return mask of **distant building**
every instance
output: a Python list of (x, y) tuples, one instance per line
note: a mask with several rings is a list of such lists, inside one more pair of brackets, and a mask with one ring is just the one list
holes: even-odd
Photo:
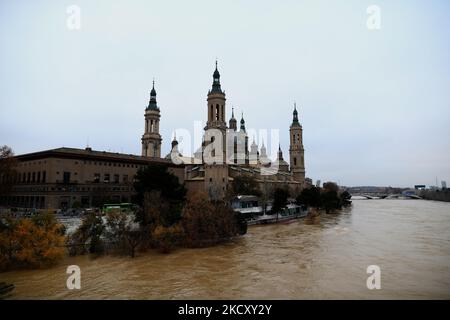
[(152, 163), (166, 164), (174, 174), (178, 176), (181, 183), (183, 182), (184, 168), (175, 165), (170, 161), (159, 158), (155, 158), (101, 151), (95, 151), (90, 148), (83, 149), (67, 148), (59, 148), (16, 156), (18, 163), (16, 170), (16, 176), (12, 177), (14, 183), (12, 191), (8, 196), (0, 196), (0, 204), (19, 207), (36, 208), (68, 208), (79, 205), (83, 207), (98, 206), (105, 202), (129, 202), (134, 194), (133, 179), (138, 169)]

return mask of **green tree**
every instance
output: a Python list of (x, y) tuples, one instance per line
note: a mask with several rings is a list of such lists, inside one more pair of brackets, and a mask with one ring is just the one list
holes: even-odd
[[(184, 186), (180, 184), (178, 178), (167, 170), (167, 166), (158, 164), (152, 164), (138, 171), (135, 177), (134, 187), (137, 194), (136, 200), (141, 206), (145, 206), (144, 199), (145, 201), (146, 194), (153, 194), (153, 202), (161, 203), (159, 215), (160, 223), (165, 226), (169, 226), (178, 222), (181, 218), (181, 212), (186, 199), (186, 190)], [(147, 225), (153, 223), (153, 221), (147, 221), (148, 213), (144, 207), (144, 211), (137, 215), (137, 221), (143, 225)], [(154, 203), (150, 206), (159, 206)], [(159, 199), (154, 198), (156, 194)]]
[(278, 215), (281, 210), (285, 208), (286, 208), (288, 202), (287, 201), (289, 196), (289, 192), (285, 189), (281, 188), (276, 188), (274, 192), (274, 197), (272, 207), (272, 213), (276, 213), (277, 217), (277, 221), (278, 219)]
[(338, 194), (339, 192), (339, 188), (337, 184), (333, 182), (325, 182), (323, 185), (323, 190), (321, 194), (321, 206), (325, 209), (326, 213), (330, 213), (335, 210), (343, 208), (342, 207), (341, 200)]
[(14, 177), (16, 176), (16, 172), (15, 168), (17, 164), (17, 160), (14, 158), (14, 154), (13, 150), (9, 147), (5, 145), (0, 146), (0, 196), (4, 196), (8, 195), (11, 191), (14, 181)]
[(327, 190), (323, 189), (325, 190), (321, 193), (321, 199), (322, 207), (325, 209), (326, 213), (330, 213), (335, 210), (341, 208), (340, 202), (340, 198), (338, 196), (337, 192), (334, 190)]
[(327, 182), (323, 183), (323, 190), (326, 191), (333, 191), (337, 193), (339, 192), (339, 187), (336, 183), (332, 182)]
[(69, 236), (68, 243), (70, 248), (69, 252), (71, 255), (82, 254), (86, 253), (86, 247), (89, 253), (94, 253), (98, 254), (103, 253), (104, 249), (104, 244), (102, 238), (104, 236), (105, 226), (103, 222), (102, 217), (95, 212), (91, 212), (84, 216), (81, 224), (73, 234)]
[(259, 189), (259, 185), (255, 178), (252, 176), (241, 175), (234, 177), (232, 184), (232, 188), (234, 195), (250, 195), (261, 196), (261, 190)]
[(300, 205), (304, 205), (308, 207), (312, 207), (317, 208), (321, 206), (321, 202), (320, 189), (314, 186), (311, 186), (313, 187), (303, 189), (300, 194), (296, 199), (297, 204)]

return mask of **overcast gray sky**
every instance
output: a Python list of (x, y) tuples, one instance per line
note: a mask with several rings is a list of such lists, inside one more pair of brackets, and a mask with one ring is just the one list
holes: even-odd
[[(215, 59), (218, 58), (222, 87), (227, 93), (227, 120), (234, 104), (236, 114), (243, 112), (248, 129), (279, 129), (284, 156), (288, 159), (288, 128), (292, 118), (293, 102), (297, 102), (300, 120), (303, 126), (307, 176), (316, 179), (337, 181), (345, 185), (377, 185), (410, 186), (414, 184), (435, 184), (435, 179), (450, 181), (450, 76), (449, 1), (368, 1), (362, 0), (304, 1), (40, 1), (1, 0), (0, 5), (0, 144), (8, 144), (19, 154), (64, 146), (85, 148), (87, 140), (93, 149), (140, 154), (144, 121), (143, 116), (154, 76), (162, 117), (163, 155), (169, 152), (172, 130), (179, 128), (194, 129), (194, 121), (206, 122), (206, 94), (211, 85)], [(367, 29), (367, 7), (373, 3), (381, 9), (381, 30)], [(67, 26), (67, 7), (74, 4), (81, 8), (81, 30), (70, 30)]]

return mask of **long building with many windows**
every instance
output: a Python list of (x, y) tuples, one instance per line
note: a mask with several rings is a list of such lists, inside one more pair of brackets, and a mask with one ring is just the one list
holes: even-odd
[(54, 149), (21, 155), (15, 157), (17, 161), (16, 174), (12, 178), (13, 185), (11, 193), (7, 196), (3, 196), (0, 200), (3, 205), (32, 208), (68, 208), (78, 206), (86, 207), (99, 206), (105, 202), (127, 202), (131, 200), (134, 193), (133, 180), (138, 169), (152, 163), (160, 163), (169, 166), (171, 170), (183, 183), (184, 169), (171, 163), (167, 160), (155, 157), (148, 157), (99, 151), (95, 151), (90, 148), (83, 149), (63, 148)]

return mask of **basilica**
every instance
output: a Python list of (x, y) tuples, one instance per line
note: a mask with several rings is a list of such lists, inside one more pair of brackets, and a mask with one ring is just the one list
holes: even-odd
[[(289, 157), (290, 164), (284, 160), (281, 147), (278, 148), (278, 155), (276, 159), (269, 159), (263, 140), (259, 147), (254, 140), (250, 146), (244, 118), (242, 114), (239, 129), (233, 108), (228, 123), (225, 118), (226, 110), (226, 96), (221, 87), (220, 76), (216, 61), (216, 66), (213, 76), (212, 88), (208, 91), (206, 108), (207, 120), (204, 129), (203, 141), (193, 156), (182, 155), (178, 150), (178, 142), (175, 136), (171, 144), (171, 152), (163, 158), (184, 167), (182, 180), (189, 191), (204, 191), (212, 198), (224, 198), (234, 178), (240, 175), (252, 176), (260, 185), (261, 190), (265, 191), (272, 190), (277, 187), (288, 187), (293, 195), (299, 191), (312, 181), (305, 177), (304, 149), (302, 135), (302, 126), (299, 121), (297, 108), (294, 104), (292, 123), (289, 129), (290, 140)], [(157, 105), (155, 88), (153, 83), (148, 106), (145, 111), (145, 129), (142, 139), (142, 157), (161, 158), (161, 146), (162, 140), (159, 130), (161, 111)]]
[(289, 163), (285, 161), (280, 146), (276, 159), (269, 159), (264, 141), (258, 146), (254, 139), (250, 145), (244, 119), (240, 119), (239, 127), (233, 109), (228, 124), (225, 119), (226, 109), (226, 96), (221, 87), (220, 76), (216, 63), (212, 86), (208, 92), (206, 110), (207, 118), (204, 130), (203, 141), (193, 155), (182, 155), (178, 149), (178, 142), (175, 137), (171, 143), (171, 152), (165, 156), (161, 156), (162, 138), (160, 134), (160, 125), (161, 111), (157, 103), (154, 83), (150, 95), (150, 99), (145, 111), (145, 130), (141, 139), (142, 149), (141, 155), (137, 155), (95, 150), (88, 146), (84, 149), (64, 147), (14, 156), (15, 168), (13, 175), (0, 175), (0, 183), (8, 181), (13, 184), (10, 194), (0, 196), (0, 205), (27, 208), (47, 208), (51, 209), (101, 206), (105, 203), (117, 203), (130, 201), (135, 193), (133, 185), (134, 177), (138, 170), (152, 164), (158, 164), (166, 166), (190, 192), (200, 191), (205, 192), (213, 199), (223, 199), (231, 188), (234, 179), (239, 176), (251, 176), (259, 185), (262, 193), (269, 197), (274, 188), (289, 188), (293, 197), (312, 181), (305, 176), (304, 150), (302, 140), (302, 126), (299, 121), (296, 107), (294, 107), (292, 122), (289, 129), (290, 140)]

